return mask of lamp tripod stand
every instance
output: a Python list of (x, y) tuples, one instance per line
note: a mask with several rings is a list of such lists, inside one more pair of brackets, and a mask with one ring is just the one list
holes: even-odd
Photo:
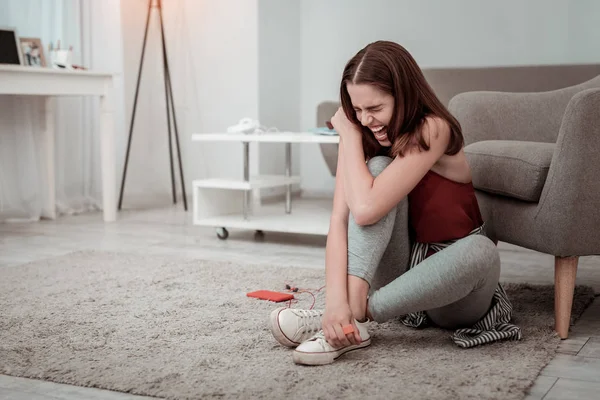
[(133, 107), (129, 130), (129, 134), (124, 167), (119, 198), (118, 209), (121, 210), (126, 176), (129, 159), (133, 129), (136, 113), (141, 77), (142, 69), (147, 41), (151, 13), (154, 2), (157, 9), (158, 9), (162, 47), (164, 79), (168, 132), (169, 154), (173, 204), (177, 204), (177, 199), (173, 158), (172, 132), (171, 129), (171, 112), (173, 121), (174, 135), (176, 146), (183, 201), (185, 211), (187, 211), (187, 202), (180, 147), (175, 109), (174, 104), (171, 82), (168, 58), (164, 32), (162, 8), (161, 0), (148, 0), (148, 11), (146, 21), (145, 30), (139, 67)]

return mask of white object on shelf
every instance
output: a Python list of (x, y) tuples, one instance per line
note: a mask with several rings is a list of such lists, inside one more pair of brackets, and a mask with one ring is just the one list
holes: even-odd
[[(277, 132), (275, 133), (255, 133), (251, 134), (219, 133), (193, 134), (191, 140), (201, 142), (241, 142), (244, 146), (243, 154), (244, 162), (244, 179), (228, 179), (212, 178), (193, 181), (193, 224), (198, 225), (215, 227), (220, 238), (225, 239), (228, 235), (226, 228), (247, 229), (322, 235), (327, 235), (333, 199), (294, 199), (294, 208), (292, 212), (291, 185), (301, 183), (301, 177), (291, 175), (291, 143), (339, 143), (339, 136), (321, 135), (309, 132)], [(254, 177), (249, 177), (249, 146), (251, 142), (285, 143), (285, 173), (281, 175), (261, 175)], [(264, 205), (252, 211), (249, 200), (249, 190), (275, 187), (286, 186), (285, 210), (280, 203)]]
[(253, 132), (260, 127), (260, 123), (257, 121), (250, 118), (242, 118), (236, 125), (230, 126), (227, 130), (228, 133), (249, 133)]

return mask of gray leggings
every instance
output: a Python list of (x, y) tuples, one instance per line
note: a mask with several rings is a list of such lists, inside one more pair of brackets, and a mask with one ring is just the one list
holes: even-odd
[[(442, 328), (453, 329), (471, 326), (487, 313), (499, 279), (500, 269), (499, 253), (494, 243), (484, 235), (471, 235), (430, 256), (412, 269), (408, 270), (411, 244), (409, 235), (408, 216), (408, 202), (406, 198), (375, 224), (359, 227), (350, 215), (348, 230), (348, 274), (364, 279), (370, 286), (368, 309), (375, 321), (382, 322), (414, 312), (425, 311), (431, 321)], [(376, 176), (392, 162), (389, 157), (377, 156), (367, 162), (371, 175)]]

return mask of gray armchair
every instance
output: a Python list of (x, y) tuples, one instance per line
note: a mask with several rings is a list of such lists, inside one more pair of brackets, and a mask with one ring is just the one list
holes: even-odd
[(537, 93), (469, 92), (456, 95), (449, 103), (450, 112), (460, 121), (466, 141), (465, 150), (473, 171), (473, 181), (490, 236), (495, 239), (555, 256), (555, 328), (561, 338), (568, 338), (578, 257), (600, 254), (600, 76), (583, 83), (562, 89)]

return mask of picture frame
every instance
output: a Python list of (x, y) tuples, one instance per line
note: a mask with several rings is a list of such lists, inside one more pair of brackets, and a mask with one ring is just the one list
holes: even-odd
[(44, 49), (42, 42), (40, 38), (36, 38), (21, 37), (19, 40), (21, 54), (22, 60), (23, 65), (37, 67), (46, 67), (47, 65), (45, 56)]
[(20, 48), (19, 39), (16, 28), (12, 27), (0, 26), (0, 64), (23, 65), (22, 53)]

